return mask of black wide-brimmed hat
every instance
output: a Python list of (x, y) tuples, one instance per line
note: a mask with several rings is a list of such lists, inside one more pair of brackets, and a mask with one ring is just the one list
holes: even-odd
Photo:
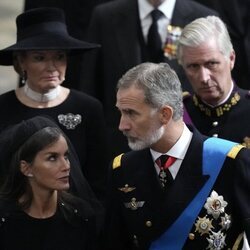
[(50, 8), (46, 7), (44, 8), (40, 8), (32, 9), (21, 14), (16, 18), (17, 36), (17, 42), (13, 45), (6, 48), (0, 51), (0, 65), (13, 65), (13, 52), (17, 51), (36, 50), (68, 50), (80, 53), (84, 51), (100, 47), (98, 44), (88, 43), (77, 39), (72, 37), (68, 33), (67, 28), (65, 22), (65, 18), (63, 10), (56, 8)]

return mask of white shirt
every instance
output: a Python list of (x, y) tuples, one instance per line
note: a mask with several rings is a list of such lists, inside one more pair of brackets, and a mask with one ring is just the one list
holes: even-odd
[[(176, 158), (176, 160), (173, 164), (169, 169), (169, 170), (173, 177), (175, 179), (180, 168), (182, 162), (184, 158), (191, 141), (193, 133), (189, 130), (185, 124), (184, 123), (184, 128), (181, 136), (178, 140), (169, 151), (164, 154), (166, 154), (170, 156), (172, 156)], [(154, 163), (156, 159), (162, 155), (162, 153), (150, 149), (152, 156)], [(160, 170), (156, 163), (155, 164), (155, 168), (158, 175)]]
[[(157, 21), (158, 27), (158, 31), (161, 37), (162, 41), (162, 46), (164, 46), (167, 36), (167, 28), (171, 21), (176, 0), (165, 0), (158, 8), (163, 14), (159, 20)], [(147, 37), (149, 29), (152, 23), (151, 11), (155, 9), (154, 8), (147, 0), (138, 0), (139, 17), (141, 22), (141, 26), (144, 38), (146, 43), (147, 43)]]
[(245, 233), (244, 231), (243, 240), (243, 245), (242, 250), (250, 250), (249, 241), (248, 243), (247, 238)]

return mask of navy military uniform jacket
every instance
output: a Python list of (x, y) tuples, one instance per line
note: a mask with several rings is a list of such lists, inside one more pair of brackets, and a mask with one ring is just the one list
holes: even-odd
[[(114, 160), (109, 183), (110, 192), (108, 198), (107, 216), (106, 220), (104, 237), (106, 244), (105, 249), (128, 250), (137, 249), (144, 250), (149, 249), (150, 244), (167, 230), (183, 211), (210, 177), (202, 175), (202, 151), (203, 143), (206, 138), (195, 130), (191, 143), (172, 186), (166, 192), (162, 189), (158, 179), (149, 149), (138, 151), (133, 151), (123, 155), (120, 161)], [(247, 232), (248, 242), (250, 239), (250, 201), (249, 197), (250, 189), (250, 154), (249, 150), (244, 148), (240, 151), (235, 159), (227, 157), (220, 173), (211, 191), (215, 191), (221, 198), (211, 200), (217, 205), (215, 210), (220, 208), (225, 211), (220, 213), (218, 218), (214, 219), (207, 209), (203, 206), (197, 219), (193, 222), (193, 226), (189, 234), (185, 236), (186, 240), (183, 249), (224, 249), (210, 247), (215, 242), (209, 243), (208, 239), (212, 239), (214, 234), (219, 232), (226, 236), (219, 244), (227, 249), (231, 249), (236, 244), (240, 245), (241, 233), (243, 229)], [(224, 201), (228, 202), (226, 206), (222, 205)]]
[[(245, 146), (250, 147), (250, 128), (249, 124), (250, 102), (250, 95), (249, 91), (245, 90), (235, 87), (231, 95), (226, 102), (221, 105), (214, 108), (211, 107), (202, 102), (196, 95), (184, 95), (183, 101), (184, 101), (185, 110), (188, 114), (192, 121), (192, 124), (204, 135), (217, 137), (241, 143)], [(188, 121), (185, 123), (189, 123)]]

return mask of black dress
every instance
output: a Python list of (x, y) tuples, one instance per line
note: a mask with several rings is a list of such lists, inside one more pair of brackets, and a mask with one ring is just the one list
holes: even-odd
[[(57, 211), (52, 217), (41, 219), (31, 217), (14, 205), (0, 201), (0, 213), (1, 217), (0, 230), (0, 249), (3, 250), (54, 250), (58, 249), (63, 250), (92, 250), (96, 249), (96, 235), (93, 218), (94, 218), (91, 213), (81, 210), (82, 206), (74, 205), (73, 206), (62, 203), (59, 205)], [(67, 214), (67, 220), (65, 215), (65, 214)]]

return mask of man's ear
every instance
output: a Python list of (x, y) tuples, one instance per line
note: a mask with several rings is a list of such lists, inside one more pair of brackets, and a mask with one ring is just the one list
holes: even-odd
[(236, 58), (236, 57), (234, 49), (230, 54), (229, 58), (230, 66), (231, 71), (234, 67)]
[(173, 111), (172, 107), (166, 105), (164, 106), (160, 109), (161, 118), (160, 118), (162, 123), (165, 124), (166, 124), (171, 120), (173, 115)]
[(32, 171), (30, 165), (31, 164), (23, 160), (21, 160), (20, 163), (20, 170), (23, 174), (24, 175), (28, 177), (33, 177)]

